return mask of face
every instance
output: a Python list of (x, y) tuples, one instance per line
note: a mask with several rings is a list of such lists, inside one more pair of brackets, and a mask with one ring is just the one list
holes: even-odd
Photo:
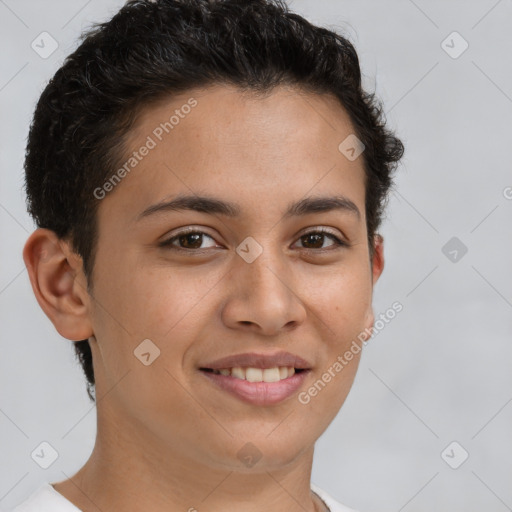
[[(354, 349), (354, 340), (373, 325), (372, 288), (382, 269), (382, 244), (378, 240), (371, 268), (366, 226), (363, 157), (350, 161), (337, 149), (341, 142), (354, 131), (347, 114), (334, 98), (279, 87), (263, 99), (226, 86), (214, 86), (162, 101), (145, 110), (127, 139), (126, 167), (120, 181), (97, 190), (99, 235), (95, 261), (93, 298), (87, 304), (87, 321), (94, 336), (92, 344), (99, 414), (147, 438), (158, 439), (175, 453), (218, 468), (243, 470), (242, 451), (261, 453), (260, 467), (272, 468), (289, 463), (311, 447), (339, 411), (352, 385), (361, 352)], [(245, 359), (215, 362), (239, 354), (249, 354)], [(188, 195), (179, 205), (163, 205)], [(285, 351), (289, 359), (271, 358)], [(263, 378), (274, 382), (249, 382)]]

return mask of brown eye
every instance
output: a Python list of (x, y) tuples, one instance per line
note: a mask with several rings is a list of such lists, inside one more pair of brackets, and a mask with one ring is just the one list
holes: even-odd
[(184, 248), (193, 249), (197, 249), (201, 247), (202, 241), (202, 234), (198, 233), (187, 233), (189, 234), (180, 235), (177, 239), (179, 243), (180, 247)]
[(205, 249), (205, 247), (201, 247), (206, 237), (213, 241), (213, 238), (207, 234), (203, 232), (195, 230), (190, 230), (179, 233), (168, 239), (163, 241), (158, 244), (160, 247), (164, 247), (173, 250), (195, 251)]
[(349, 245), (332, 233), (326, 230), (315, 230), (317, 231), (312, 231), (301, 236), (300, 239), (304, 245), (303, 248), (313, 250), (319, 250), (325, 249), (330, 246), (324, 247), (324, 243), (327, 238), (333, 241), (330, 247), (348, 246)]

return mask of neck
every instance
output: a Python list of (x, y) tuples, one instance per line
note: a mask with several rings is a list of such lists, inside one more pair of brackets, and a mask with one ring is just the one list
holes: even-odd
[(233, 461), (232, 467), (213, 463), (177, 443), (170, 444), (143, 429), (125, 428), (126, 423), (98, 421), (98, 433), (94, 449), (88, 461), (71, 479), (53, 485), (55, 489), (84, 512), (98, 512), (151, 510), (153, 512), (194, 511), (224, 512), (231, 509), (240, 512), (258, 512), (262, 510), (284, 510), (292, 512), (318, 512), (326, 510), (325, 505), (310, 489), (310, 483), (314, 446), (309, 447), (285, 465), (265, 462), (265, 456), (251, 468), (240, 469), (240, 461)]

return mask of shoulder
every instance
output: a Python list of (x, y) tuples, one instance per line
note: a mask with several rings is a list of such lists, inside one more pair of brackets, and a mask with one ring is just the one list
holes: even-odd
[(329, 494), (325, 491), (314, 484), (309, 485), (313, 491), (321, 498), (330, 510), (330, 512), (357, 512), (356, 510), (348, 507), (342, 504), (337, 501)]
[(46, 483), (41, 484), (22, 502), (14, 508), (11, 512), (82, 512), (78, 508), (62, 495), (56, 491), (50, 483), (44, 482)]

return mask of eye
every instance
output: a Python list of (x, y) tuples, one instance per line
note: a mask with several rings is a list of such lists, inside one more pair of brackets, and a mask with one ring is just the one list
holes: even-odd
[(341, 246), (344, 247), (348, 247), (349, 245), (334, 234), (323, 228), (321, 228), (304, 234), (298, 239), (302, 241), (311, 246), (303, 248), (310, 250), (323, 250), (327, 248), (323, 245), (327, 238), (331, 239), (333, 242), (330, 246), (326, 246), (336, 248)]
[[(211, 236), (204, 232), (197, 229), (192, 228), (183, 231), (170, 238), (159, 243), (158, 246), (173, 250), (191, 252), (200, 252), (205, 249), (216, 247), (215, 244), (208, 247), (201, 247), (205, 238), (209, 239), (215, 242)], [(300, 236), (299, 240), (308, 245), (302, 249), (311, 250), (332, 250), (338, 247), (349, 247), (349, 245), (327, 229), (321, 228), (306, 233)], [(324, 242), (329, 238), (333, 243), (325, 247)]]
[[(201, 247), (203, 240), (205, 237), (213, 241), (213, 238), (206, 233), (196, 229), (189, 229), (179, 233), (172, 237), (159, 243), (158, 246), (168, 248), (173, 250), (192, 251), (198, 251), (209, 247), (207, 247)], [(216, 247), (214, 245), (210, 247)]]

